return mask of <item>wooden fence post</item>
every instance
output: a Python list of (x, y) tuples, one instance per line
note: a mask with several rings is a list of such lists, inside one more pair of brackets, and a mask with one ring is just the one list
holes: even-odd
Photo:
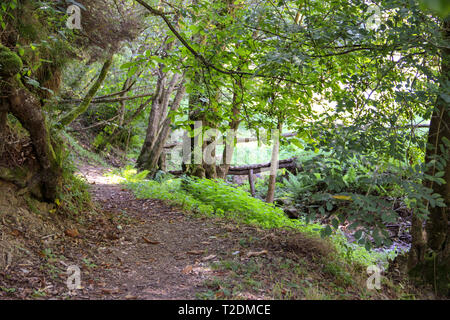
[(250, 190), (252, 197), (255, 197), (255, 189), (254, 180), (253, 169), (249, 169), (249, 173), (248, 174), (249, 180)]

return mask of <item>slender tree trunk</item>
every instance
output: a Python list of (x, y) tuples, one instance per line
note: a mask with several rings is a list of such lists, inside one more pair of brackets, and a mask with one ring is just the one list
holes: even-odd
[[(203, 139), (203, 132), (196, 132), (200, 129), (195, 128), (195, 124), (193, 122), (190, 126), (191, 133), (195, 133), (195, 136), (190, 137), (190, 152), (189, 156), (183, 155), (182, 171), (189, 176), (193, 176), (201, 178), (205, 178), (205, 170), (202, 161), (196, 158), (195, 152), (197, 143), (201, 145), (201, 151), (203, 151), (203, 144), (201, 140)], [(202, 94), (195, 90), (189, 94), (189, 100), (188, 105), (189, 109), (188, 114), (189, 121), (194, 122), (202, 122), (203, 127), (203, 113), (201, 110), (206, 109), (206, 105), (204, 101), (202, 101)], [(193, 83), (193, 87), (196, 88), (201, 85), (199, 72), (195, 72), (193, 76), (189, 80)], [(185, 160), (190, 160), (189, 163)], [(184, 153), (187, 150), (183, 150)]]
[(250, 192), (253, 198), (254, 197), (255, 197), (256, 190), (255, 192), (254, 176), (253, 169), (249, 169), (248, 177), (249, 179)]
[[(204, 139), (202, 150), (203, 155), (202, 159), (202, 165), (204, 169), (205, 174), (205, 178), (210, 179), (215, 179), (219, 176), (217, 175), (216, 154), (216, 145), (217, 137), (209, 137), (212, 139)], [(216, 125), (215, 123), (208, 121), (204, 118), (203, 122), (206, 126), (213, 129)], [(208, 163), (205, 153), (210, 150), (209, 155), (209, 160), (214, 160), (214, 163)]]
[(7, 105), (0, 98), (0, 156), (1, 156), (4, 150), (5, 146), (5, 140), (7, 121)]
[(112, 64), (113, 58), (111, 55), (104, 63), (101, 71), (99, 76), (96, 81), (90, 89), (81, 103), (78, 107), (69, 112), (61, 118), (60, 123), (61, 127), (67, 126), (87, 110), (92, 100), (99, 89), (103, 83)]
[[(196, 138), (191, 138), (191, 164), (187, 165), (183, 162), (182, 167), (182, 171), (189, 175), (202, 178), (215, 179), (219, 177), (222, 178), (226, 176), (229, 165), (219, 166), (215, 163), (210, 163), (202, 157), (202, 164), (195, 163), (194, 148)], [(189, 98), (189, 121), (202, 121), (202, 126), (210, 128), (217, 128), (218, 122), (215, 118), (216, 113), (215, 109), (209, 110), (208, 117), (205, 111), (208, 107), (198, 92), (196, 93), (192, 93)], [(233, 1), (225, 0), (219, 0), (224, 6), (221, 10), (221, 14), (233, 17), (234, 13)], [(213, 159), (216, 157), (215, 150), (212, 145), (216, 143), (214, 140), (206, 140), (202, 142), (202, 156), (206, 149), (211, 151), (209, 156)], [(201, 87), (200, 75), (197, 71), (191, 80), (195, 85), (195, 87)], [(200, 44), (206, 42), (206, 37), (202, 36), (198, 36), (191, 40)], [(218, 89), (209, 97), (219, 102), (220, 90)], [(219, 30), (223, 30), (226, 27), (217, 21), (211, 21)], [(217, 44), (221, 50), (225, 50), (225, 45), (223, 44)], [(229, 144), (227, 149), (233, 148), (232, 144)], [(192, 124), (191, 126), (192, 130), (194, 129)]]
[[(166, 115), (160, 126), (158, 134), (156, 140), (148, 154), (148, 157), (141, 167), (142, 169), (150, 171), (150, 175), (153, 176), (156, 172), (159, 169), (163, 170), (161, 161), (166, 162), (161, 157), (163, 156), (164, 146), (171, 132), (171, 118)], [(184, 78), (179, 85), (179, 87), (171, 105), (169, 112), (176, 112), (178, 109), (185, 94), (185, 83)]]
[[(181, 76), (180, 74), (173, 75), (166, 89), (165, 85), (167, 81), (167, 75), (162, 72), (163, 66), (160, 66), (160, 75), (158, 81), (154, 100), (152, 102), (152, 108), (150, 113), (146, 137), (137, 162), (137, 167), (142, 170), (148, 170), (153, 171), (157, 166), (158, 159), (162, 151), (169, 132), (165, 129), (163, 125), (167, 117), (168, 106), (170, 101), (170, 98)], [(179, 85), (178, 93), (182, 93), (179, 103), (181, 103), (181, 100), (184, 94), (184, 84)], [(170, 127), (170, 119), (167, 126)], [(164, 128), (164, 135), (161, 134)], [(157, 143), (158, 147), (154, 148)], [(162, 143), (161, 147), (158, 146)]]
[(228, 173), (231, 164), (232, 158), (233, 152), (234, 154), (235, 142), (236, 130), (237, 130), (241, 121), (239, 117), (240, 112), (239, 103), (237, 103), (236, 92), (233, 97), (233, 105), (232, 109), (233, 117), (230, 123), (231, 135), (224, 138), (224, 144), (225, 144), (222, 156), (222, 164), (218, 168), (217, 173), (218, 171), (218, 178), (225, 179)]
[[(144, 111), (147, 106), (153, 99), (154, 98), (149, 98), (138, 107), (135, 111), (128, 119), (123, 122), (122, 127), (126, 127), (140, 115), (142, 111)], [(116, 138), (119, 134), (120, 132), (121, 131), (117, 130), (110, 135), (101, 143), (96, 147), (96, 150), (99, 151), (103, 150), (107, 145), (112, 143)]]
[(270, 173), (268, 189), (266, 200), (267, 203), (273, 203), (276, 185), (276, 180), (278, 169), (279, 152), (280, 144), (280, 139), (282, 128), (282, 124), (279, 119), (277, 127), (278, 131), (272, 136), (273, 140), (273, 148), (272, 153)]
[[(121, 126), (122, 128), (123, 122), (124, 124), (126, 109), (126, 105), (125, 100), (123, 100), (119, 102), (118, 122), (119, 129)], [(129, 78), (127, 78), (123, 86), (122, 91), (124, 91), (130, 86), (132, 80)], [(127, 92), (125, 92), (118, 97), (122, 98), (125, 97), (126, 93)], [(113, 133), (114, 131), (115, 127), (114, 129), (113, 127)]]

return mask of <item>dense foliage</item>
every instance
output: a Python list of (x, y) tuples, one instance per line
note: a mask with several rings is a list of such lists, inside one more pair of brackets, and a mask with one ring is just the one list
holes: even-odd
[[(123, 164), (129, 161), (140, 171), (140, 178), (160, 179), (168, 169), (167, 161), (184, 176), (180, 180), (148, 181), (132, 186), (139, 194), (173, 200), (190, 209), (268, 227), (301, 227), (303, 231), (313, 230), (306, 223), (327, 219), (329, 224), (320, 228), (322, 236), (333, 235), (346, 223), (360, 245), (367, 249), (393, 244), (386, 226), (399, 220), (395, 204), (401, 202), (412, 215), (410, 229), (412, 241), (409, 269), (420, 276), (429, 274), (431, 263), (443, 271), (431, 276), (441, 292), (448, 292), (450, 260), (450, 238), (448, 226), (450, 197), (450, 80), (449, 7), (446, 1), (387, 0), (383, 1), (298, 0), (262, 1), (247, 0), (181, 1), (130, 0), (114, 1), (41, 1), (11, 0), (0, 5), (0, 72), (2, 93), (0, 99), (0, 167), (8, 167), (2, 178), (15, 181), (6, 155), (12, 154), (6, 139), (9, 124), (17, 120), (28, 133), (35, 156), (29, 167), (32, 178), (18, 184), (49, 203), (61, 200), (70, 165), (70, 152), (64, 151), (64, 142), (72, 139), (66, 131), (77, 132), (80, 139), (93, 134), (92, 148), (104, 155), (119, 153)], [(271, 156), (272, 170), (280, 157), (296, 157), (299, 163), (295, 171), (277, 180), (276, 168), (267, 180), (256, 181), (256, 196), (267, 202), (251, 197), (243, 187), (230, 186), (226, 181), (231, 164), (223, 162), (228, 152), (241, 160), (244, 147), (236, 142), (229, 130), (241, 129), (259, 138), (274, 129), (290, 134), (259, 152), (255, 144), (248, 151)], [(173, 151), (184, 133), (184, 140), (199, 141), (202, 153), (216, 143), (214, 136), (226, 135), (222, 147), (213, 152), (213, 162), (190, 163), (194, 156)], [(276, 196), (290, 198), (300, 219), (292, 220), (285, 216), (282, 209), (271, 204)], [(80, 8), (82, 29), (68, 28), (68, 5)], [(75, 182), (80, 198), (85, 192)], [(203, 125), (199, 130), (194, 124), (200, 121)]]

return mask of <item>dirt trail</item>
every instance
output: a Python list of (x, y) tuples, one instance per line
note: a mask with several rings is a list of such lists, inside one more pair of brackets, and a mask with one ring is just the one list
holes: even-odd
[[(81, 164), (79, 172), (89, 183), (93, 201), (97, 208), (69, 217), (57, 217), (45, 208), (34, 212), (23, 209), (24, 213), (18, 218), (27, 218), (24, 223), (15, 218), (16, 214), (10, 210), (3, 217), (1, 235), (16, 247), (25, 248), (23, 255), (11, 254), (12, 258), (6, 261), (6, 269), (0, 271), (0, 299), (244, 299), (377, 299), (398, 298), (397, 288), (393, 285), (380, 292), (367, 292), (364, 288), (366, 273), (353, 271), (331, 259), (334, 252), (329, 243), (293, 230), (276, 229), (264, 230), (223, 219), (195, 217), (156, 199), (136, 199), (132, 192), (104, 176), (105, 168)], [(67, 287), (67, 267), (77, 265), (81, 270), (81, 288), (70, 293)], [(25, 200), (10, 197), (25, 208)], [(9, 186), (7, 194), (13, 192), (15, 186)]]
[[(239, 239), (257, 231), (252, 228), (235, 228), (231, 225), (209, 219), (192, 218), (158, 200), (147, 199), (139, 200), (128, 190), (117, 184), (111, 184), (109, 179), (104, 177), (102, 168), (83, 166), (80, 171), (91, 185), (92, 197), (102, 210), (125, 219), (129, 222), (117, 225), (117, 232), (110, 233), (111, 242), (98, 248), (96, 258), (102, 265), (93, 268), (93, 276), (84, 293), (80, 293), (80, 298), (136, 299), (196, 299), (199, 293), (206, 290), (205, 279), (220, 275), (221, 271), (213, 271), (209, 266), (211, 262), (235, 254), (239, 249)], [(251, 248), (257, 250), (262, 248)]]

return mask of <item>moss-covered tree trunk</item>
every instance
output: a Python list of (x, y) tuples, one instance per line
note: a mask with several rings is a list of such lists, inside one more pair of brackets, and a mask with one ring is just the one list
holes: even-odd
[(7, 122), (7, 113), (8, 107), (6, 103), (0, 101), (0, 156), (1, 156), (4, 150), (5, 144), (6, 126)]
[[(442, 184), (426, 180), (425, 185), (441, 196), (444, 200), (446, 207), (429, 207), (429, 218), (426, 222), (425, 234), (422, 229), (422, 222), (416, 214), (413, 219), (412, 232), (413, 241), (409, 259), (409, 268), (412, 275), (419, 276), (434, 285), (441, 294), (450, 295), (450, 227), (449, 223), (450, 213), (450, 104), (439, 95), (436, 102), (436, 106), (432, 115), (428, 137), (425, 161), (431, 165), (427, 174), (433, 176), (440, 172), (446, 183)], [(441, 88), (445, 91), (445, 85), (450, 79), (450, 48), (442, 48), (441, 76)], [(450, 16), (443, 24), (444, 37), (450, 42)]]
[(80, 105), (76, 108), (72, 110), (62, 117), (60, 121), (61, 126), (63, 127), (68, 125), (76, 119), (87, 110), (92, 100), (103, 83), (113, 62), (113, 56), (109, 56), (104, 63), (100, 73), (96, 81), (92, 86), (84, 98)]
[(10, 104), (10, 112), (20, 121), (22, 125), (30, 134), (34, 149), (38, 159), (41, 169), (38, 175), (39, 180), (42, 184), (42, 190), (44, 199), (50, 201), (55, 201), (58, 186), (61, 181), (61, 175), (62, 171), (51, 142), (50, 133), (38, 100), (29, 92), (25, 89), (21, 88), (13, 90), (9, 98)]
[(40, 166), (40, 172), (28, 184), (40, 183), (42, 187), (42, 195), (45, 200), (52, 201), (56, 198), (57, 188), (61, 180), (61, 167), (52, 145), (49, 130), (39, 100), (29, 91), (22, 84), (17, 75), (22, 67), (22, 61), (18, 56), (6, 47), (0, 46), (0, 63), (3, 67), (0, 71), (2, 96), (0, 103), (2, 106), (2, 121), (1, 125), (4, 126), (5, 112), (10, 112), (16, 117), (25, 129), (29, 132), (35, 153)]
[[(236, 131), (241, 123), (240, 114), (240, 107), (241, 103), (238, 100), (238, 94), (236, 86), (233, 93), (232, 110), (232, 118), (230, 122), (230, 131), (224, 139), (225, 146), (222, 155), (222, 164), (217, 168), (217, 172), (218, 178), (225, 179), (228, 173), (230, 167), (235, 146)], [(242, 79), (238, 80), (241, 81)]]
[[(188, 115), (189, 119), (192, 123), (190, 125), (190, 131), (195, 134), (190, 137), (190, 147), (189, 154), (183, 154), (182, 171), (187, 175), (201, 178), (205, 178), (205, 170), (202, 163), (203, 155), (200, 160), (196, 154), (198, 148), (203, 153), (203, 133), (200, 128), (196, 128), (194, 122), (201, 122), (203, 128), (203, 114), (201, 110), (206, 108), (205, 102), (202, 99), (201, 93), (197, 91), (194, 91), (189, 94), (189, 99), (188, 103), (189, 111)], [(194, 87), (200, 86), (199, 73), (194, 73), (190, 80), (193, 84)], [(188, 151), (183, 149), (183, 152)]]

